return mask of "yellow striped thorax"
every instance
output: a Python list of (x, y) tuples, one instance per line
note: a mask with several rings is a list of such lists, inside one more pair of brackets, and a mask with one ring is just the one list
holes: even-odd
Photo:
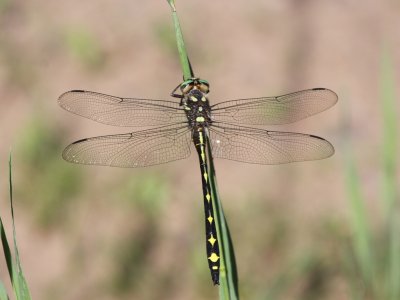
[(188, 119), (189, 125), (193, 128), (204, 127), (208, 127), (211, 123), (211, 110), (208, 99), (205, 93), (198, 88), (192, 88), (189, 92), (183, 95), (182, 104)]

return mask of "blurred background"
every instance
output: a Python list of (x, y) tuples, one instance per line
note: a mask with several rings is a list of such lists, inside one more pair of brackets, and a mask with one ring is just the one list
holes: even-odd
[[(217, 299), (219, 289), (212, 286), (206, 259), (201, 183), (196, 154), (183, 161), (141, 169), (125, 169), (72, 165), (62, 160), (61, 153), (66, 144), (83, 137), (130, 132), (129, 128), (110, 127), (70, 114), (58, 107), (57, 97), (70, 89), (92, 90), (117, 96), (168, 99), (171, 91), (182, 79), (170, 12), (166, 1), (102, 1), (0, 0), (0, 210), (7, 232), (11, 236), (7, 173), (8, 154), (12, 147), (17, 236), (23, 268), (34, 299)], [(215, 161), (220, 192), (235, 247), (242, 299), (390, 299), (372, 292), (368, 285), (368, 266), (371, 259), (383, 268), (374, 268), (376, 277), (388, 271), (380, 257), (384, 257), (389, 244), (387, 220), (390, 199), (395, 199), (396, 163), (385, 158), (397, 137), (394, 125), (389, 133), (385, 124), (386, 113), (398, 115), (398, 107), (383, 105), (395, 94), (399, 95), (400, 61), (400, 3), (394, 0), (376, 1), (301, 1), (221, 0), (207, 4), (201, 0), (176, 1), (187, 48), (196, 75), (211, 83), (210, 102), (215, 103), (225, 100), (278, 95), (308, 88), (327, 87), (339, 94), (339, 103), (327, 111), (301, 122), (278, 128), (320, 135), (330, 141), (336, 148), (336, 154), (327, 160), (276, 166), (260, 166), (220, 160)], [(9, 287), (5, 262), (0, 258), (0, 278)], [(371, 247), (363, 247), (363, 235)], [(378, 253), (372, 251), (374, 246), (380, 245)]]

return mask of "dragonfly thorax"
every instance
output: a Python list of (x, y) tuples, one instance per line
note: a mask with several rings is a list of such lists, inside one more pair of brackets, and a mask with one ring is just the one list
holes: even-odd
[(190, 127), (196, 127), (201, 126), (199, 127), (207, 126), (211, 125), (211, 110), (208, 99), (204, 93), (198, 89), (194, 89), (185, 94), (182, 102)]

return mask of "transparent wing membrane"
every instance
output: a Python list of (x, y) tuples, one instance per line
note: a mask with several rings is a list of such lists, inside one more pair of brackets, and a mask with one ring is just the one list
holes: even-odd
[(119, 167), (143, 167), (165, 163), (172, 161), (186, 158), (190, 155), (191, 137), (191, 132), (187, 126), (174, 127), (168, 126), (159, 128), (130, 133), (95, 137), (80, 140), (69, 145), (63, 152), (63, 158), (70, 162), (82, 164), (99, 165)]
[(274, 125), (292, 123), (303, 119), (323, 111), (331, 107), (337, 102), (338, 98), (334, 92), (328, 89), (319, 88), (300, 91), (285, 95), (274, 97), (268, 97), (227, 101), (216, 104), (212, 106), (212, 118), (217, 122), (223, 122), (247, 125)]
[(69, 145), (63, 152), (64, 159), (75, 163), (124, 167), (142, 167), (160, 164), (189, 157), (192, 131), (197, 130), (197, 126), (207, 128), (212, 147), (212, 152), (215, 157), (255, 164), (277, 164), (326, 158), (334, 154), (334, 148), (328, 141), (316, 136), (298, 133), (270, 131), (239, 125), (275, 125), (295, 122), (328, 109), (337, 102), (337, 95), (331, 90), (319, 88), (301, 91), (281, 96), (235, 100), (218, 103), (211, 107), (212, 122), (192, 126), (179, 102), (171, 101), (115, 97), (94, 92), (76, 90), (64, 93), (59, 99), (60, 106), (75, 114), (106, 124), (120, 126), (161, 126), (161, 127), (122, 134), (95, 137), (81, 140)]
[(65, 93), (60, 96), (58, 100), (61, 107), (70, 112), (93, 120), (105, 124), (117, 126), (129, 126), (133, 127), (142, 126), (159, 126), (187, 122), (185, 114), (178, 102), (161, 100), (142, 99), (130, 98), (122, 98), (94, 92), (77, 90), (73, 90)]
[(223, 127), (216, 125), (209, 128), (209, 133), (213, 156), (220, 158), (249, 163), (258, 164), (279, 164), (302, 161), (323, 159), (333, 155), (334, 151), (333, 146), (328, 141), (316, 136), (298, 133), (270, 131), (233, 125), (224, 125)]

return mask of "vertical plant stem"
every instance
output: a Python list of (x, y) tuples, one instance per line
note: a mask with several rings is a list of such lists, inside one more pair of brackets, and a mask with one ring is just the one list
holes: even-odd
[(11, 209), (12, 224), (13, 234), (13, 240), (14, 246), (15, 258), (12, 264), (12, 275), (13, 279), (12, 282), (15, 294), (17, 300), (31, 300), (30, 292), (29, 291), (26, 280), (23, 273), (20, 260), (19, 251), (17, 245), (16, 235), (15, 222), (13, 203), (13, 196), (12, 173), (12, 157), (10, 152), (9, 161), (9, 186)]
[(172, 10), (172, 14), (175, 31), (178, 51), (182, 69), (183, 73), (183, 76), (184, 80), (187, 80), (194, 77), (194, 75), (187, 53), (185, 45), (181, 28), (178, 16), (177, 14), (174, 0), (167, 0)]
[(2, 283), (1, 281), (0, 284), (0, 300), (9, 300), (6, 290), (3, 284)]
[(218, 193), (215, 168), (213, 163), (213, 159), (209, 140), (207, 138), (207, 150), (209, 159), (210, 181), (212, 192), (212, 198), (216, 213), (215, 214), (218, 239), (220, 243), (221, 264), (220, 279), (221, 284), (220, 293), (220, 299), (239, 299), (237, 270), (233, 245), (229, 229)]
[(384, 122), (383, 125), (383, 171), (382, 190), (385, 209), (385, 219), (387, 222), (388, 238), (389, 244), (386, 263), (388, 272), (387, 277), (387, 287), (386, 291), (387, 299), (394, 300), (400, 298), (400, 223), (398, 218), (400, 217), (399, 204), (396, 200), (397, 196), (396, 171), (397, 161), (397, 126), (396, 105), (394, 74), (391, 60), (389, 55), (387, 49), (384, 49), (381, 61), (381, 93), (383, 117)]
[(359, 178), (353, 158), (350, 158), (349, 152), (346, 165), (346, 181), (350, 204), (351, 219), (353, 230), (353, 241), (352, 241), (357, 262), (360, 269), (362, 278), (367, 289), (367, 294), (374, 293), (373, 270), (374, 270), (373, 257), (371, 251), (371, 239), (365, 207), (363, 202), (363, 198)]
[(396, 186), (395, 177), (397, 158), (397, 122), (396, 109), (395, 105), (396, 101), (395, 94), (395, 87), (393, 71), (388, 53), (384, 51), (381, 61), (381, 94), (384, 124), (383, 122), (383, 167), (384, 173), (383, 183), (384, 203), (386, 206), (386, 217), (390, 217), (391, 211), (392, 213), (396, 197)]
[[(24, 276), (21, 267), (19, 253), (17, 245), (15, 223), (14, 219), (13, 198), (12, 173), (12, 165), (11, 154), (10, 152), (9, 161), (9, 189), (11, 212), (13, 235), (14, 249), (15, 257), (12, 256), (9, 244), (4, 228), (2, 221), (0, 216), (0, 229), (1, 241), (6, 262), (11, 281), (15, 294), (17, 300), (31, 300), (30, 293)], [(6, 299), (8, 298), (4, 298), (5, 292), (4, 286), (0, 285), (0, 300)]]
[[(224, 214), (221, 202), (218, 193), (215, 170), (209, 141), (207, 137), (206, 144), (210, 174), (209, 178), (211, 187), (213, 205), (215, 212), (214, 216), (216, 225), (217, 233), (220, 249), (220, 299), (225, 299), (234, 300), (239, 299), (238, 294), (238, 283), (235, 258), (233, 246), (228, 227)], [(183, 38), (182, 32), (176, 10), (175, 4), (173, 0), (167, 0), (172, 10), (173, 19), (176, 36), (179, 55), (183, 73), (184, 80), (186, 80), (194, 77), (194, 74), (190, 64)]]

